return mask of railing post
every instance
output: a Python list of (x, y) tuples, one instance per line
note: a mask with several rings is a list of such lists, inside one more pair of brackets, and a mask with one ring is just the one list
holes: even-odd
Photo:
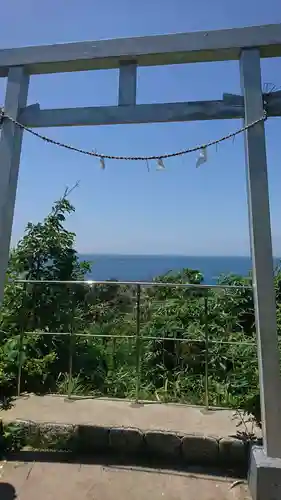
[(17, 396), (19, 397), (21, 393), (21, 377), (22, 373), (23, 357), (23, 348), (24, 332), (22, 329), (19, 336), (18, 351), (18, 367), (17, 386)]
[(208, 318), (208, 295), (204, 293), (204, 324), (205, 346), (205, 407), (207, 411), (209, 408), (209, 386), (208, 379), (209, 375), (208, 371), (209, 355), (209, 339)]
[(75, 335), (73, 331), (72, 330), (69, 334), (69, 365), (68, 384), (68, 391), (67, 395), (68, 399), (71, 399), (72, 390), (73, 386), (72, 382), (73, 378), (73, 354), (75, 342)]
[(140, 298), (141, 288), (139, 284), (138, 284), (136, 289), (137, 293), (136, 300), (136, 388), (135, 399), (137, 403), (139, 400), (140, 383), (141, 369), (141, 362), (140, 358), (141, 354), (141, 348), (140, 327)]
[(23, 288), (23, 297), (21, 307), (21, 317), (20, 315), (21, 328), (19, 336), (18, 347), (18, 351), (17, 362), (18, 366), (17, 383), (17, 396), (19, 397), (21, 393), (21, 381), (23, 361), (23, 346), (26, 324), (26, 314), (25, 307), (27, 303), (27, 298), (28, 288), (24, 283)]
[[(75, 346), (75, 340), (76, 342), (75, 333), (73, 327), (74, 313), (73, 306), (73, 304), (71, 308), (72, 314), (70, 321), (69, 344), (69, 363), (68, 384), (68, 391), (67, 395), (68, 399), (72, 399), (71, 398), (73, 387), (73, 354)], [(71, 295), (71, 300), (72, 298), (72, 293)]]
[(113, 338), (112, 341), (112, 368), (114, 372), (116, 369), (116, 338)]

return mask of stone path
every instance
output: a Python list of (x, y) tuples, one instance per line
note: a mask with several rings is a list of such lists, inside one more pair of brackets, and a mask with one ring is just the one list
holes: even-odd
[(0, 500), (78, 500), (122, 500), (126, 498), (133, 500), (250, 500), (246, 484), (236, 483), (234, 479), (217, 476), (207, 476), (189, 472), (180, 472), (165, 470), (157, 470), (134, 467), (107, 466), (72, 463), (28, 462), (8, 462), (3, 465), (0, 481)]
[[(67, 500), (123, 500), (127, 497), (131, 500), (250, 500), (246, 484), (225, 476), (197, 474), (189, 465), (196, 456), (204, 463), (213, 463), (213, 454), (224, 453), (226, 460), (231, 449), (228, 436), (235, 435), (237, 430), (232, 411), (226, 410), (206, 411), (202, 408), (168, 404), (146, 404), (138, 405), (123, 401), (82, 399), (69, 401), (59, 396), (32, 396), (20, 397), (11, 409), (2, 413), (1, 417), (5, 422), (26, 421), (38, 429), (43, 438), (55, 429), (68, 426), (71, 434), (76, 433), (80, 434), (92, 432), (92, 441), (97, 444), (102, 435), (101, 431), (107, 428), (111, 431), (105, 435), (111, 449), (120, 450), (124, 444), (128, 445), (128, 435), (135, 432), (133, 428), (141, 430), (134, 437), (143, 440), (149, 448), (149, 453), (167, 451), (183, 456), (186, 472), (175, 470), (144, 468), (135, 466), (105, 465), (84, 463), (66, 463), (58, 458), (58, 454), (53, 452), (44, 458), (39, 454), (27, 455), (23, 452), (19, 454), (19, 461), (10, 461), (3, 463), (0, 469), (0, 500), (56, 500), (60, 498)], [(241, 452), (234, 446), (234, 456), (241, 457)], [(120, 429), (126, 433), (120, 435)]]

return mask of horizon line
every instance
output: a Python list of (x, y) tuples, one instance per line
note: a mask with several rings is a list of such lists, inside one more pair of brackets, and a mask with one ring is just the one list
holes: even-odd
[[(245, 255), (223, 255), (221, 254), (215, 255), (201, 254), (203, 255), (172, 254), (166, 253), (168, 254), (158, 253), (123, 253), (95, 252), (89, 253), (91, 252), (83, 252), (77, 250), (78, 255), (91, 256), (114, 257), (170, 257), (193, 258), (247, 258), (251, 259), (251, 254)], [(280, 256), (273, 255), (273, 259), (281, 259)]]

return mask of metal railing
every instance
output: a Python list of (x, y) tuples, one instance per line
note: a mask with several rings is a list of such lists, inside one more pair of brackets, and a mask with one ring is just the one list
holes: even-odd
[[(25, 287), (35, 287), (39, 285), (56, 287), (61, 285), (66, 287), (71, 290), (74, 286), (86, 286), (91, 289), (105, 285), (117, 287), (125, 286), (133, 289), (134, 293), (132, 296), (134, 301), (133, 312), (135, 331), (128, 335), (117, 335), (105, 333), (98, 334), (81, 331), (75, 331), (74, 325), (70, 322), (69, 331), (63, 332), (54, 332), (41, 330), (27, 331), (24, 329), (20, 332), (18, 346), (18, 359), (17, 394), (20, 395), (22, 387), (23, 351), (24, 340), (26, 336), (35, 335), (69, 336), (68, 373), (68, 383), (67, 398), (73, 397), (72, 385), (73, 375), (73, 359), (75, 351), (76, 339), (79, 337), (101, 339), (105, 340), (110, 339), (113, 343), (121, 339), (134, 340), (135, 364), (135, 388), (134, 401), (140, 402), (141, 382), (142, 350), (145, 342), (158, 342), (173, 341), (176, 343), (195, 344), (197, 343), (204, 344), (204, 402), (206, 409), (210, 408), (209, 399), (209, 383), (210, 373), (209, 369), (210, 357), (210, 347), (212, 344), (229, 345), (234, 345), (240, 342), (228, 340), (220, 340), (211, 338), (209, 328), (209, 305), (208, 303), (210, 290), (224, 293), (245, 290), (251, 290), (251, 286), (217, 285), (196, 284), (184, 283), (154, 282), (120, 281), (95, 281), (91, 280), (83, 281), (22, 280), (13, 280), (12, 283), (22, 284)], [(142, 332), (142, 291), (153, 287), (162, 288), (183, 289), (199, 293), (199, 297), (203, 303), (203, 325), (201, 338), (192, 338), (188, 337), (144, 335)], [(253, 347), (255, 350), (256, 346), (255, 341), (244, 341), (239, 343), (241, 344)], [(159, 301), (163, 303), (165, 299)]]

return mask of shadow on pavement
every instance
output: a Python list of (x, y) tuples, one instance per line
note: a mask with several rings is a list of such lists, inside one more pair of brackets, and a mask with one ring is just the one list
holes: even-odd
[(0, 482), (0, 499), (3, 500), (15, 500), (17, 497), (16, 491), (13, 485), (9, 483), (4, 482)]

